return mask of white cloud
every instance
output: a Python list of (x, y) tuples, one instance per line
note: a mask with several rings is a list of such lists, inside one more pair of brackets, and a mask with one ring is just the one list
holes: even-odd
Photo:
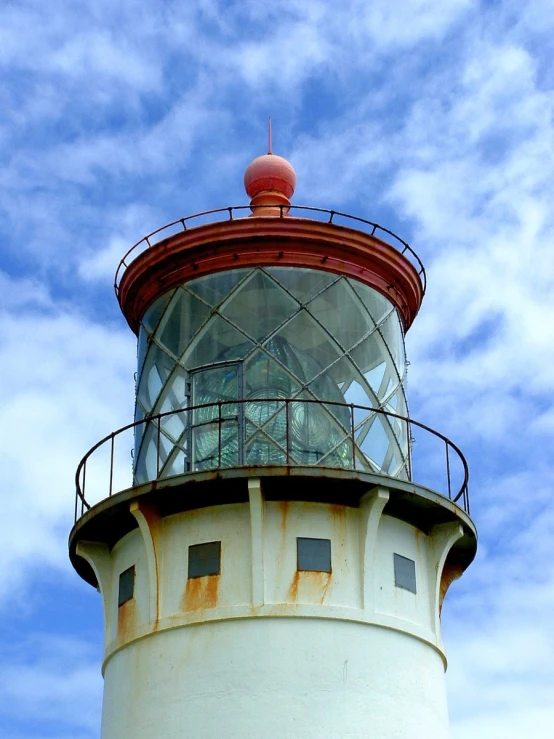
[[(0, 429), (1, 462), (5, 481), (9, 479), (9, 489), (4, 488), (3, 502), (4, 514), (0, 522), (0, 535), (3, 540), (0, 591), (5, 596), (11, 588), (16, 592), (22, 585), (22, 575), (39, 560), (44, 566), (60, 567), (66, 564), (66, 533), (72, 522), (76, 462), (97, 439), (130, 421), (132, 410), (134, 343), (130, 334), (93, 324), (66, 308), (52, 307), (43, 291), (38, 290), (39, 301), (33, 305), (19, 306), (17, 314), (5, 311), (0, 315), (0, 331), (4, 339), (0, 351), (0, 363), (3, 369), (3, 381), (0, 391), (1, 418)], [(10, 285), (13, 291), (26, 292), (29, 283), (21, 282)]]
[(99, 722), (97, 710), (101, 695), (102, 681), (98, 664), (98, 657), (87, 643), (75, 638), (37, 632), (4, 656), (0, 678), (0, 709), (5, 720), (23, 718), (21, 731), (3, 733), (4, 739), (20, 739), (45, 736), (91, 738), (99, 735)]
[[(337, 3), (291, 0), (269, 8), (256, 3), (156, 3), (53, 3), (45, 16), (42, 3), (32, 1), (0, 8), (0, 58), (7, 71), (2, 92), (0, 225), (6, 274), (0, 275), (3, 378), (0, 435), (4, 481), (0, 588), (6, 606), (28, 587), (30, 569), (36, 562), (66, 577), (66, 535), (71, 524), (74, 466), (87, 448), (103, 435), (131, 420), (135, 343), (127, 328), (101, 324), (105, 309), (90, 310), (102, 282), (109, 286), (118, 258), (144, 233), (185, 213), (219, 204), (240, 189), (241, 166), (263, 146), (266, 115), (274, 117), (276, 149), (287, 150), (300, 178), (296, 202), (335, 207), (378, 219), (412, 239), (428, 267), (429, 291), (409, 338), (411, 412), (458, 440), (471, 463), (473, 509), (481, 535), (479, 558), (448, 596), (444, 614), (450, 657), (449, 677), (454, 737), (549, 737), (551, 732), (554, 571), (550, 563), (554, 521), (549, 484), (554, 472), (548, 451), (554, 443), (552, 289), (554, 273), (553, 82), (549, 43), (554, 11), (547, 0), (481, 4), (471, 1), (413, 0), (400, 6), (386, 1)], [(11, 739), (37, 736), (18, 723), (26, 684), (33, 687), (32, 717), (43, 717), (58, 737), (87, 738), (97, 732), (96, 707), (82, 720), (68, 708), (80, 681), (98, 696), (97, 657), (76, 645), (76, 661), (45, 654), (45, 640), (31, 639), (18, 654), (1, 658)]]

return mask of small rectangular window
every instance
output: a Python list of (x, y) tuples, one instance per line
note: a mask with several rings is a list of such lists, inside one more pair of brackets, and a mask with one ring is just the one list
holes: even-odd
[(416, 584), (415, 561), (395, 553), (394, 554), (394, 565), (395, 585), (400, 588), (405, 589), (415, 594), (416, 592)]
[(307, 538), (297, 537), (297, 569), (303, 571), (308, 571), (331, 572), (331, 541), (328, 539)]
[(221, 560), (221, 541), (212, 542), (189, 546), (188, 565), (188, 579), (220, 574)]
[(119, 577), (118, 606), (122, 605), (134, 597), (135, 573), (135, 567), (134, 565), (121, 573)]

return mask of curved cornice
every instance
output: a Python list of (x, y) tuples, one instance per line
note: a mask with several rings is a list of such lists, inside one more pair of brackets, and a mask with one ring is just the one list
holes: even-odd
[(166, 238), (140, 254), (127, 268), (121, 279), (118, 295), (120, 305), (130, 327), (136, 334), (145, 311), (158, 297), (171, 288), (195, 278), (225, 270), (258, 266), (304, 267), (322, 270), (354, 278), (384, 294), (397, 308), (405, 329), (409, 328), (418, 312), (423, 296), (423, 287), (417, 270), (404, 255), (376, 236), (343, 226), (304, 218), (249, 217), (203, 225)]

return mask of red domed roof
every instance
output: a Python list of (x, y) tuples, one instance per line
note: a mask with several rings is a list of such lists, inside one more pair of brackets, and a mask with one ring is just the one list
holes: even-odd
[(296, 175), (292, 165), (285, 159), (275, 154), (267, 154), (258, 157), (252, 161), (246, 170), (244, 177), (244, 183), (247, 194), (253, 199), (262, 192), (274, 191), (284, 195), (288, 200), (293, 195), (296, 183)]

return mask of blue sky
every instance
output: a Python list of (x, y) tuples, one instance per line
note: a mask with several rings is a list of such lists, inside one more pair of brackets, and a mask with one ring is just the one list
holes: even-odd
[(408, 339), (410, 366), (408, 390), (412, 416), (450, 436), (465, 452), (470, 465), (472, 512), (481, 536), (478, 559), (449, 594), (442, 617), (450, 662), (447, 676), (453, 739), (550, 737), (554, 720), (554, 582), (552, 485), (554, 428), (554, 293), (554, 129), (554, 4), (549, 0), (447, 0), (343, 0), (284, 0), (280, 3), (152, 0), (50, 2), (5, 0), (0, 7), (0, 293), (1, 439), (2, 491), (0, 593), (0, 732), (5, 739), (91, 739), (98, 736), (101, 698), (101, 598), (68, 565), (66, 543), (72, 521), (73, 477), (78, 460), (95, 441), (132, 419), (135, 344), (113, 297), (113, 275), (120, 257), (140, 236), (176, 218), (209, 208), (247, 202), (241, 179), (248, 162), (265, 149), (267, 115), (273, 118), (274, 151), (288, 157), (298, 173), (295, 203), (336, 208), (380, 222), (410, 242), (427, 265), (428, 293)]

